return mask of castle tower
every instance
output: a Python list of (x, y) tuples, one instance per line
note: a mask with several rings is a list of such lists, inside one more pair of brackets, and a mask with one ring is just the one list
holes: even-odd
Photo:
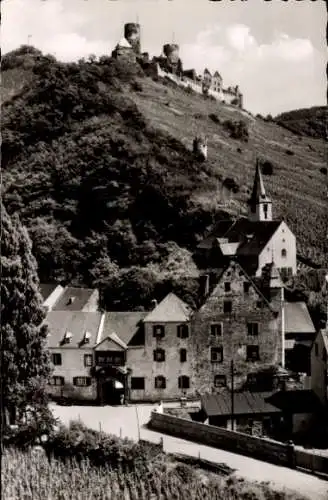
[(126, 39), (130, 44), (137, 55), (140, 55), (141, 51), (140, 34), (140, 24), (136, 23), (126, 23), (124, 26), (124, 36)]
[(249, 203), (249, 219), (253, 221), (272, 221), (272, 201), (266, 194), (261, 171), (259, 162), (257, 159), (256, 165), (256, 169), (254, 181), (252, 194)]

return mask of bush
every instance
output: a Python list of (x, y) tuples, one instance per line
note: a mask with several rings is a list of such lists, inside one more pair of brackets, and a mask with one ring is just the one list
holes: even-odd
[(227, 177), (223, 182), (223, 186), (230, 190), (231, 191), (235, 194), (239, 192), (239, 186), (233, 178)]
[(209, 117), (214, 123), (219, 124), (221, 123), (219, 118), (217, 114), (213, 113), (211, 113), (210, 112)]
[(189, 94), (194, 94), (195, 92), (189, 84), (187, 87), (184, 87), (186, 93)]
[(261, 168), (262, 166), (262, 171), (263, 175), (273, 175), (273, 164), (268, 160), (266, 160), (262, 163)]
[(230, 137), (235, 139), (245, 141), (243, 142), (248, 142), (249, 136), (248, 128), (247, 125), (244, 121), (240, 120), (241, 121), (236, 121), (226, 120), (223, 124), (226, 129), (230, 132)]
[(143, 91), (143, 87), (141, 83), (137, 81), (134, 81), (131, 85), (131, 89), (137, 92), (141, 92)]

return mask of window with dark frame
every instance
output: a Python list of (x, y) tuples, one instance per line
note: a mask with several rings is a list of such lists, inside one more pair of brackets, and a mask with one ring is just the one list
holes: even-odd
[(91, 385), (91, 379), (90, 377), (86, 377), (82, 376), (80, 377), (74, 377), (73, 380), (73, 385), (75, 386), (82, 387), (86, 387)]
[(281, 257), (285, 258), (287, 255), (287, 250), (283, 248), (281, 251)]
[(259, 324), (256, 322), (251, 322), (247, 323), (247, 334), (250, 336), (258, 336), (259, 332)]
[(229, 282), (225, 282), (224, 285), (225, 292), (230, 292), (231, 290), (231, 283)]
[(180, 362), (182, 363), (187, 361), (187, 350), (185, 349), (180, 349)]
[(64, 377), (60, 376), (52, 376), (49, 381), (49, 385), (56, 386), (63, 386), (64, 384)]
[(256, 362), (254, 361), (259, 361), (259, 346), (257, 345), (249, 345), (248, 344), (246, 353), (247, 359), (247, 361), (251, 361)]
[(226, 314), (230, 314), (232, 311), (232, 302), (230, 301), (224, 301), (223, 308), (223, 312)]
[(212, 364), (213, 363), (219, 363), (223, 362), (223, 346), (218, 346), (220, 347), (212, 347), (211, 350), (210, 355)]
[(214, 387), (218, 388), (221, 387), (225, 387), (226, 385), (226, 376), (224, 375), (215, 375), (214, 378)]
[(189, 329), (188, 325), (184, 324), (177, 326), (177, 337), (182, 339), (190, 337), (189, 336)]
[(153, 358), (155, 362), (164, 362), (165, 360), (165, 351), (162, 349), (155, 349), (153, 352)]
[(210, 330), (211, 336), (220, 337), (222, 336), (223, 332), (223, 323), (219, 322), (221, 323), (214, 323), (210, 325)]
[(163, 338), (165, 335), (165, 329), (164, 325), (154, 325), (153, 328), (153, 337), (159, 338)]
[(190, 385), (190, 380), (188, 376), (180, 376), (178, 379), (178, 385), (179, 389), (189, 389)]
[(166, 378), (163, 376), (156, 376), (155, 379), (155, 388), (158, 389), (165, 389), (166, 387)]
[(143, 377), (131, 377), (131, 389), (134, 390), (144, 390), (145, 388), (145, 378)]
[(52, 357), (51, 355), (53, 365), (58, 366), (62, 365), (62, 358), (61, 353), (52, 353)]
[(87, 367), (91, 367), (93, 363), (93, 358), (92, 354), (84, 354), (84, 366)]

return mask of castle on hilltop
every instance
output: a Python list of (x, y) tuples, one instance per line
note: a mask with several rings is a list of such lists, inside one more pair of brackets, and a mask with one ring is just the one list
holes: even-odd
[(127, 23), (124, 27), (124, 35), (120, 40), (112, 52), (112, 57), (118, 59), (123, 59), (132, 62), (139, 62), (144, 68), (151, 69), (156, 76), (166, 77), (173, 81), (182, 87), (189, 88), (200, 94), (211, 96), (218, 101), (243, 108), (243, 96), (238, 86), (224, 88), (222, 76), (217, 70), (212, 74), (206, 67), (202, 75), (198, 75), (194, 69), (190, 69), (184, 70), (182, 61), (179, 54), (179, 45), (174, 43), (168, 43), (163, 45), (162, 54), (151, 59), (148, 52), (141, 52), (140, 33), (140, 25), (136, 23)]

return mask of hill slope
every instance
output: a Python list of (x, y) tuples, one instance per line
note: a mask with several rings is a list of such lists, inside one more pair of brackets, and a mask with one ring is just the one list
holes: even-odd
[(318, 138), (327, 138), (327, 107), (313, 107), (308, 109), (301, 109), (283, 113), (279, 115), (275, 118), (276, 123), (299, 135), (304, 136)]
[[(7, 83), (7, 99), (3, 107), (3, 159), (4, 201), (9, 212), (18, 212), (30, 230), (42, 280), (72, 281), (95, 286), (99, 273), (109, 280), (118, 267), (131, 267), (146, 288), (153, 290), (151, 282), (157, 279), (163, 265), (171, 277), (178, 269), (181, 275), (190, 275), (190, 253), (199, 239), (221, 218), (244, 212), (253, 179), (256, 154), (271, 167), (272, 175), (265, 177), (268, 192), (273, 197), (275, 217), (285, 217), (297, 236), (300, 253), (321, 263), (325, 263), (326, 210), (324, 140), (299, 137), (276, 124), (257, 119), (247, 112), (187, 92), (164, 80), (156, 81), (144, 76), (139, 66), (117, 63), (105, 56), (98, 61), (62, 64), (49, 57), (37, 55), (26, 70), (21, 53), (16, 51), (3, 75)], [(191, 153), (192, 140), (199, 131), (208, 135), (209, 157), (205, 163), (198, 163)], [(248, 142), (232, 138), (233, 121), (244, 121), (248, 130)], [(10, 79), (8, 72), (19, 71), (20, 79)], [(20, 85), (23, 78), (28, 78), (29, 85)]]

